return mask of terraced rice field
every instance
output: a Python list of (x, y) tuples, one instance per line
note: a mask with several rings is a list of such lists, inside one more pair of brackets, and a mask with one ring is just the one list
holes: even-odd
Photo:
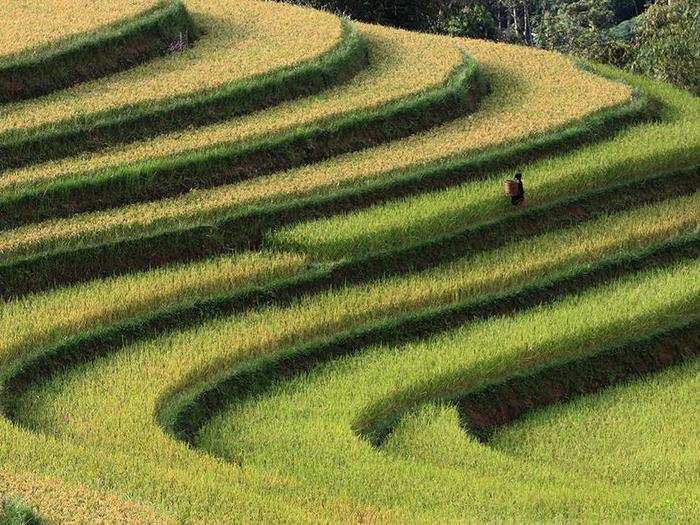
[[(7, 58), (44, 46), (54, 47), (63, 40), (83, 34), (93, 33), (106, 25), (113, 24), (138, 15), (148, 9), (155, 7), (157, 2), (153, 0), (128, 0), (118, 3), (107, 0), (95, 2), (83, 0), (27, 0), (20, 2), (10, 2), (3, 6), (3, 17), (0, 21), (0, 29), (2, 49), (0, 57)], [(90, 17), (77, 15), (78, 12), (84, 12), (91, 6), (94, 10)]]
[[(685, 92), (616, 70), (539, 50), (489, 42), (427, 35), (358, 23), (298, 6), (263, 1), (107, 2), (99, 17), (84, 17), (84, 2), (10, 1), (0, 74), (0, 520), (97, 523), (378, 522), (700, 522), (698, 354), (700, 347), (700, 100)], [(524, 174), (527, 202), (516, 208), (503, 195), (503, 180), (517, 171)], [(131, 61), (102, 60), (109, 45), (147, 43)], [(31, 75), (60, 63), (65, 64), (61, 83), (35, 82)]]

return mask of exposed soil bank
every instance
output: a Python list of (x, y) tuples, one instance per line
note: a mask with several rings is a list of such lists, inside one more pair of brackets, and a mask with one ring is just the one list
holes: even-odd
[(700, 355), (700, 322), (696, 320), (685, 326), (656, 334), (650, 337), (582, 359), (536, 371), (530, 375), (518, 377), (466, 395), (455, 400), (463, 427), (483, 442), (487, 442), (492, 434), (499, 428), (510, 424), (534, 411), (556, 404), (568, 402), (577, 397), (596, 393), (612, 386), (628, 382), (696, 358)]

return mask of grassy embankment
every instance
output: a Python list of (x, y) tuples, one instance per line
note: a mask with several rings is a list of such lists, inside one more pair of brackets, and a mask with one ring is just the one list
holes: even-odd
[[(41, 2), (31, 1), (6, 5), (0, 27), (3, 54), (0, 58), (0, 103), (13, 102), (36, 97), (120, 71), (173, 52), (173, 43), (186, 36), (180, 43), (183, 50), (199, 35), (184, 5), (176, 0), (156, 2), (133, 1), (109, 5), (109, 2), (99, 2), (88, 7), (81, 2), (74, 2), (69, 6), (64, 0)], [(78, 9), (98, 10), (94, 17), (74, 16)], [(53, 8), (55, 16), (49, 17), (40, 14), (42, 9)], [(37, 30), (37, 24), (42, 24), (41, 30)]]

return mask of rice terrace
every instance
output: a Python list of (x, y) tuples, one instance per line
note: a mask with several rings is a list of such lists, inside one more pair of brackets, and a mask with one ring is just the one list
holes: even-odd
[(700, 523), (700, 98), (691, 91), (626, 69), (532, 45), (363, 21), (334, 9), (265, 0), (1, 0), (0, 16), (0, 524), (87, 523)]

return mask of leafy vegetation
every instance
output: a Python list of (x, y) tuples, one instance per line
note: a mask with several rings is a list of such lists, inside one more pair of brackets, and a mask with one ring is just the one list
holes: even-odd
[[(698, 465), (693, 451), (697, 450), (699, 434), (686, 418), (697, 410), (697, 400), (693, 393), (698, 389), (698, 361), (679, 368), (611, 389), (597, 395), (583, 397), (573, 402), (538, 413), (511, 427), (506, 427), (491, 439), (491, 445), (498, 449), (533, 462), (563, 465), (570, 471), (605, 480), (616, 485), (629, 485), (631, 480), (653, 487), (659, 485), (659, 478), (671, 483), (694, 485), (693, 469)], [(585, 432), (586, 440), (579, 439)]]
[(40, 522), (30, 510), (10, 500), (5, 500), (4, 503), (0, 500), (0, 525), (38, 525)]
[[(343, 359), (315, 371), (312, 375), (284, 382), (262, 397), (240, 400), (207, 427), (201, 444), (219, 456), (267, 467), (273, 464), (280, 474), (302, 480), (318, 495), (341, 490), (353, 493), (363, 504), (382, 508), (390, 501), (409, 511), (413, 520), (446, 520), (452, 516), (472, 515), (541, 521), (576, 515), (599, 520), (666, 518), (687, 512), (684, 518), (693, 519), (692, 506), (679, 504), (686, 498), (676, 499), (683, 489), (673, 483), (659, 484), (640, 506), (639, 493), (625, 489), (610, 490), (610, 486), (594, 478), (582, 478), (542, 463), (521, 463), (461, 437), (461, 447), (447, 449), (459, 455), (453, 464), (442, 468), (420, 462), (393, 461), (375, 452), (352, 431), (367, 424), (366, 419), (385, 418), (417, 400), (446, 395), (451, 389), (466, 390), (503, 375), (517, 374), (519, 366), (533, 367), (543, 362), (575, 357), (576, 348), (591, 352), (599, 345), (611, 344), (656, 330), (659, 311), (682, 323), (698, 307), (694, 299), (686, 303), (668, 279), (689, 279), (698, 269), (693, 269), (680, 266), (666, 274), (655, 274), (659, 286), (653, 294), (643, 281), (654, 273), (619, 282), (606, 289), (595, 289), (556, 304), (539, 307), (520, 316), (491, 319), (424, 342), (398, 347), (378, 347), (357, 358)], [(350, 475), (338, 478), (335, 466), (339, 464), (353, 465)], [(667, 303), (661, 296), (667, 293), (676, 298)], [(586, 340), (571, 341), (577, 332)], [(636, 328), (634, 335), (627, 329), (632, 323)]]
[(700, 3), (692, 0), (683, 0), (665, 3), (658, 2), (651, 6), (635, 26), (634, 49), (630, 65), (633, 71), (687, 88), (696, 95), (700, 95), (700, 74), (698, 66), (698, 58), (700, 54)]

